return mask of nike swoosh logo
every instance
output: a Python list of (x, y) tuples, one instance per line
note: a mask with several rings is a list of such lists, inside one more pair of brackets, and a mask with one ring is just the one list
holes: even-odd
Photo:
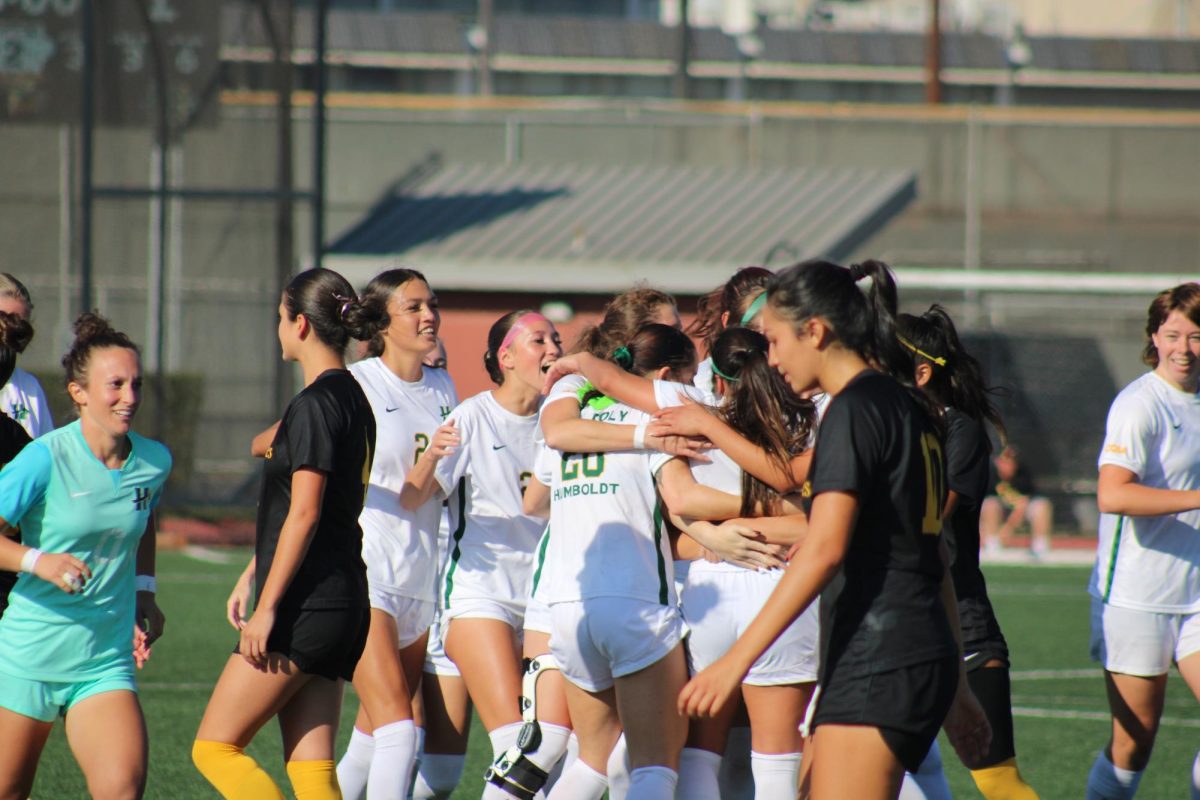
[(983, 654), (980, 652), (972, 652), (974, 653), (965, 654), (963, 658), (964, 663), (968, 664), (980, 657)]
[(492, 445), (492, 449), (495, 451), (502, 449), (503, 449), (508, 446), (506, 445)]
[(391, 408), (385, 408), (385, 412), (390, 413), (400, 409), (398, 408), (400, 407), (395, 407)]
[(81, 492), (71, 492), (70, 496), (73, 498), (77, 498), (89, 495), (93, 492), (90, 491), (85, 491)]

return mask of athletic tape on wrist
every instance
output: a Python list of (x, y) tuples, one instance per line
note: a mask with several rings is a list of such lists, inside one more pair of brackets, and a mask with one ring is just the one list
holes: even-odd
[(26, 573), (33, 574), (37, 562), (44, 553), (37, 548), (29, 547), (23, 555), (20, 564), (19, 570)]

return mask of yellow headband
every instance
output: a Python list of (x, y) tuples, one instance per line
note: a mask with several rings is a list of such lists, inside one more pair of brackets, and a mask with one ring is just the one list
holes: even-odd
[(946, 357), (936, 357), (922, 351), (909, 341), (903, 337), (898, 335), (897, 338), (902, 345), (914, 353), (941, 367), (945, 367), (947, 363)]

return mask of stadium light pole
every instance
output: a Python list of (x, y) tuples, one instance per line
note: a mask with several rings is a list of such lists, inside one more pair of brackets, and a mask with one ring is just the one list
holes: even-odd
[(679, 12), (679, 19), (677, 29), (677, 55), (676, 68), (673, 80), (673, 96), (681, 100), (689, 98), (689, 79), (688, 74), (690, 55), (689, 4), (689, 0), (678, 0)]
[(318, 0), (316, 7), (316, 35), (314, 69), (313, 153), (312, 246), (313, 253), (312, 267), (321, 267), (324, 249), (324, 217), (326, 201), (326, 111), (327, 71), (326, 58), (329, 0)]

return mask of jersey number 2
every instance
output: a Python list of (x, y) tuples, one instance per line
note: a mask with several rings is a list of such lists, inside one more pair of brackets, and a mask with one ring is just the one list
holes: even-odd
[(926, 499), (925, 510), (922, 520), (922, 533), (928, 535), (939, 535), (942, 527), (942, 507), (945, 490), (944, 462), (941, 444), (935, 435), (929, 432), (921, 434), (921, 444), (925, 467)]

